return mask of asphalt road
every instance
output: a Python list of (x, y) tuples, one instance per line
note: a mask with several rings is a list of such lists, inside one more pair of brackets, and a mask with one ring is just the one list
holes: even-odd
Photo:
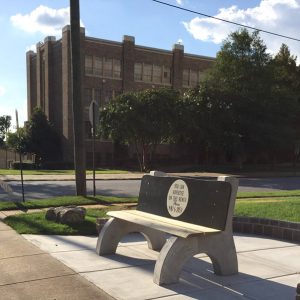
[[(25, 199), (41, 199), (64, 195), (75, 195), (75, 181), (24, 181)], [(300, 189), (300, 177), (283, 177), (279, 178), (240, 178), (239, 191), (263, 191), (286, 190)], [(134, 196), (138, 195), (140, 184), (140, 180), (98, 180), (96, 183), (96, 194), (101, 195)], [(21, 200), (21, 183), (17, 181), (9, 183), (14, 192), (13, 199), (12, 197), (8, 198), (8, 196), (0, 187), (0, 202), (8, 199), (13, 200)], [(93, 192), (92, 180), (87, 180), (87, 188), (88, 194), (92, 194)]]

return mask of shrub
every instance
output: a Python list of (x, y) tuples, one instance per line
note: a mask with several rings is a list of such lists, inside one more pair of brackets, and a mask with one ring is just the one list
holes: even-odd
[[(22, 162), (22, 169), (27, 170), (32, 170), (36, 169), (36, 164), (32, 162)], [(16, 162), (12, 162), (11, 167), (12, 165), (12, 169), (19, 170), (20, 170), (21, 164), (19, 161), (14, 161)]]

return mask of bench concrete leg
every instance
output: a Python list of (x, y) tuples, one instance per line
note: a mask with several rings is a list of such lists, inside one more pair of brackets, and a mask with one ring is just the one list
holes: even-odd
[(159, 285), (175, 283), (178, 282), (181, 271), (185, 262), (191, 257), (195, 255), (195, 250), (197, 246), (197, 241), (194, 239), (190, 239), (189, 243), (183, 238), (172, 236), (167, 241), (162, 249), (158, 258), (155, 265), (153, 282)]
[(237, 257), (233, 237), (223, 232), (222, 233), (211, 235), (198, 237), (182, 238), (174, 236), (167, 240), (167, 241), (160, 253), (159, 257), (156, 263), (154, 273), (154, 282), (159, 285), (165, 284), (169, 284), (178, 282), (181, 271), (185, 263), (196, 254), (201, 253), (206, 253), (211, 258), (215, 274), (222, 275), (231, 275), (238, 272), (238, 268)]
[(148, 243), (148, 247), (153, 250), (160, 250), (163, 246), (166, 240), (165, 234), (159, 231), (132, 223), (120, 219), (114, 218), (110, 218), (107, 222), (102, 229), (100, 233), (97, 241), (96, 252), (99, 255), (114, 254), (121, 239), (126, 235), (133, 232), (139, 232), (143, 234)]

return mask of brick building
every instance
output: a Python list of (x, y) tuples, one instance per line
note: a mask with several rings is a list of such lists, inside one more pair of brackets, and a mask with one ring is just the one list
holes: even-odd
[[(149, 88), (168, 87), (180, 90), (196, 86), (201, 80), (205, 71), (212, 65), (214, 58), (184, 53), (184, 46), (176, 43), (171, 51), (135, 45), (135, 39), (131, 36), (124, 36), (122, 43), (85, 36), (85, 29), (81, 27), (82, 79), (82, 98), (84, 102), (85, 117), (87, 161), (89, 164), (91, 157), (91, 142), (90, 125), (88, 117), (88, 108), (93, 98), (101, 105), (105, 105), (114, 97), (123, 92), (141, 90)], [(49, 119), (61, 136), (62, 146), (62, 161), (67, 162), (73, 162), (73, 141), (71, 91), (70, 26), (65, 26), (62, 31), (62, 38), (58, 40), (54, 37), (46, 37), (43, 42), (37, 43), (36, 52), (28, 51), (26, 56), (27, 62), (27, 95), (28, 117), (29, 119), (34, 109), (37, 105), (42, 108)], [(96, 158), (98, 165), (111, 160), (114, 151), (112, 142), (100, 140), (96, 144)]]

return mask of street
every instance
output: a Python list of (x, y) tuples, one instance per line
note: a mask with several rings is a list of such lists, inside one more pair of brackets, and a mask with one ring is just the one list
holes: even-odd
[[(39, 199), (48, 198), (65, 195), (75, 195), (75, 181), (24, 181), (25, 199)], [(240, 178), (239, 191), (272, 191), (300, 189), (300, 177), (282, 177), (278, 178)], [(96, 194), (99, 195), (132, 196), (137, 196), (139, 191), (140, 184), (140, 180), (96, 180)], [(21, 200), (21, 183), (18, 181), (9, 182), (14, 192), (14, 196), (9, 198), (7, 194), (0, 187), (0, 201), (11, 200)], [(92, 189), (93, 185), (91, 180), (87, 180), (87, 189), (89, 196), (93, 193)]]

